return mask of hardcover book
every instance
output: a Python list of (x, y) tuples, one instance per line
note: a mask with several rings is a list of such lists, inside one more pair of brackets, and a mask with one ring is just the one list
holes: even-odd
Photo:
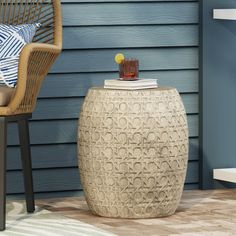
[(119, 79), (114, 79), (110, 80), (105, 80), (104, 83), (104, 88), (111, 89), (117, 89), (132, 90), (141, 89), (156, 88), (158, 87), (157, 80), (158, 79), (140, 79), (132, 81), (130, 81)]

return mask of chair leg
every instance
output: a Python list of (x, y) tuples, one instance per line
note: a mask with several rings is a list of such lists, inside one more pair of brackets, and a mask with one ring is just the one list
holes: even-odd
[(27, 119), (22, 119), (18, 120), (19, 136), (21, 148), (21, 155), (23, 174), (24, 178), (25, 194), (26, 200), (27, 212), (31, 213), (34, 212), (35, 208), (33, 185), (32, 169), (31, 156), (30, 143), (29, 132), (28, 119), (26, 118)]
[(6, 219), (6, 149), (7, 125), (6, 118), (4, 117), (0, 117), (0, 231), (2, 231), (5, 229)]

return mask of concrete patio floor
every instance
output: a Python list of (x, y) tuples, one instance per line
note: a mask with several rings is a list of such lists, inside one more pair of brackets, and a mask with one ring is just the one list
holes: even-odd
[(180, 205), (176, 213), (172, 217), (149, 219), (140, 219), (136, 220), (128, 219), (116, 219), (94, 216), (88, 209), (85, 199), (82, 197), (69, 197), (61, 198), (41, 199), (36, 202), (38, 205), (46, 209), (63, 215), (95, 226), (121, 236), (137, 236), (141, 235), (150, 236), (164, 236), (166, 235), (177, 236), (231, 236), (236, 235), (236, 189), (229, 189), (227, 190), (216, 190), (208, 191), (194, 190), (184, 191)]

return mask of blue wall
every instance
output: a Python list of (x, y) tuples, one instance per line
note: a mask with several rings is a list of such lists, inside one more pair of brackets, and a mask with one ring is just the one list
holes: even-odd
[[(199, 179), (198, 172), (198, 45), (198, 1), (192, 0), (151, 0), (92, 0), (64, 0), (62, 5), (63, 9), (64, 51), (51, 71), (44, 84), (38, 100), (37, 107), (30, 122), (33, 158), (34, 178), (36, 192), (76, 190), (81, 189), (77, 167), (76, 147), (77, 131), (77, 120), (81, 105), (89, 87), (103, 84), (104, 79), (117, 77), (117, 66), (113, 61), (113, 57), (117, 52), (121, 52), (130, 57), (135, 57), (140, 59), (141, 76), (146, 77), (159, 78), (159, 85), (175, 86), (180, 92), (187, 110), (190, 133), (190, 146), (189, 167), (186, 182), (186, 188), (198, 188)], [(21, 169), (19, 156), (18, 139), (16, 128), (13, 124), (10, 128), (8, 155), (8, 193), (18, 193), (23, 191), (21, 176)]]
[(202, 77), (201, 81), (202, 93), (202, 126), (202, 165), (202, 187), (206, 189), (218, 187), (225, 185), (223, 182), (213, 181), (213, 168), (231, 168), (236, 166), (236, 110), (235, 106), (236, 96), (236, 21), (217, 20), (213, 19), (213, 9), (222, 8), (236, 8), (236, 0), (230, 0), (224, 1), (220, 0), (202, 0), (203, 11), (202, 54)]

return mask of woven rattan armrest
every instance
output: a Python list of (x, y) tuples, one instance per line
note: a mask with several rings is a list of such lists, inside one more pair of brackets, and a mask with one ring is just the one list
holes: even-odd
[(25, 46), (22, 51), (20, 55), (18, 73), (18, 80), (14, 95), (11, 100), (7, 107), (0, 107), (0, 115), (9, 115), (23, 113), (31, 113), (34, 109), (39, 91), (43, 80), (47, 74), (52, 65), (61, 51), (61, 46), (54, 45), (50, 44), (40, 43), (32, 43)]

